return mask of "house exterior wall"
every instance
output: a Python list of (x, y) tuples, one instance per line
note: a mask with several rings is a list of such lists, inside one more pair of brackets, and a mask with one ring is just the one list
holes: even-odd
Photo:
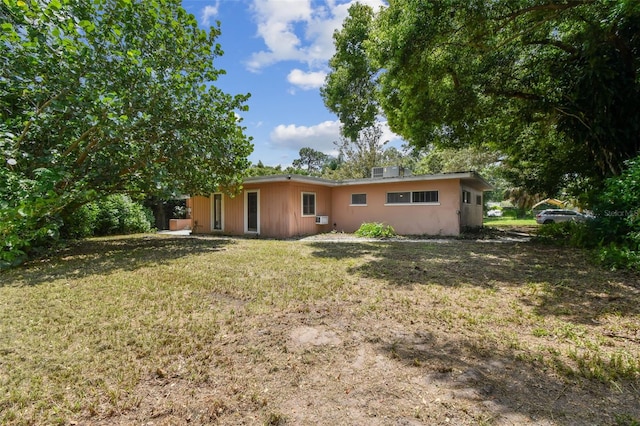
[[(460, 224), (462, 228), (467, 227), (481, 227), (483, 224), (483, 199), (482, 201), (483, 192), (467, 185), (462, 185), (460, 190), (461, 220)], [(470, 193), (469, 203), (463, 203), (463, 191), (466, 191)], [(480, 204), (477, 203), (477, 197), (480, 196)]]
[[(218, 232), (228, 235), (245, 235), (245, 193), (254, 191), (258, 191), (259, 213), (258, 217), (259, 225), (259, 234), (266, 237), (279, 238), (284, 238), (302, 235), (314, 234), (331, 230), (331, 225), (315, 225), (315, 215), (324, 215), (331, 216), (331, 187), (288, 181), (281, 182), (255, 183), (245, 184), (241, 193), (232, 198), (223, 194), (223, 230)], [(214, 232), (211, 227), (212, 201), (210, 197), (200, 197), (193, 197), (192, 216), (196, 227), (194, 233), (209, 233)], [(302, 216), (302, 196), (303, 192), (314, 193), (316, 202), (316, 214), (312, 216)]]
[[(391, 225), (398, 234), (407, 235), (458, 235), (460, 231), (459, 217), (458, 212), (460, 208), (460, 181), (455, 179), (442, 180), (384, 183), (342, 186), (333, 188), (333, 213), (329, 220), (331, 224), (335, 223), (335, 230), (354, 233), (363, 222), (381, 222)], [(403, 191), (438, 191), (438, 203), (426, 204), (390, 205), (386, 203), (387, 192), (401, 192)], [(351, 194), (367, 193), (367, 206), (351, 206)]]
[[(291, 179), (286, 176), (267, 177), (264, 181), (245, 182), (242, 192), (234, 197), (223, 195), (223, 230), (212, 230), (213, 197), (193, 197), (190, 202), (194, 233), (220, 233), (228, 235), (246, 235), (246, 192), (257, 191), (259, 207), (258, 218), (258, 232), (253, 232), (265, 237), (284, 238), (327, 232), (333, 229), (346, 232), (355, 232), (364, 222), (381, 222), (391, 225), (400, 235), (458, 235), (463, 227), (482, 226), (483, 214), (482, 198), (477, 204), (477, 197), (482, 196), (487, 184), (465, 175), (461, 178), (446, 176), (422, 180), (413, 178), (405, 180), (349, 182), (335, 184), (331, 182), (300, 177)], [(387, 204), (387, 192), (413, 192), (418, 191), (438, 191), (438, 202)], [(315, 215), (302, 215), (302, 193), (315, 193)], [(366, 194), (366, 205), (352, 205), (351, 194)], [(315, 221), (316, 216), (328, 216), (328, 225), (318, 225)], [(463, 190), (469, 193), (469, 203), (463, 203)]]
[(195, 233), (207, 233), (211, 231), (211, 201), (209, 197), (199, 196), (190, 198), (191, 204), (192, 232)]

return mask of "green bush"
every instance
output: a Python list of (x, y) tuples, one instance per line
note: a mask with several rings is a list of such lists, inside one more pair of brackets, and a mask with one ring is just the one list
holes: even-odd
[(85, 237), (137, 233), (143, 233), (151, 231), (154, 220), (152, 212), (147, 208), (131, 200), (129, 196), (121, 194), (112, 194), (101, 200), (86, 204), (77, 209), (65, 219), (65, 225), (63, 229), (63, 235), (67, 238), (81, 238)]
[(389, 238), (397, 235), (394, 229), (390, 225), (386, 225), (382, 223), (373, 222), (375, 223), (363, 223), (360, 227), (355, 233), (357, 235), (362, 237), (379, 238)]
[(604, 189), (601, 193), (594, 207), (594, 212), (597, 218), (595, 222), (597, 235), (600, 241), (599, 255), (600, 259), (604, 264), (613, 268), (621, 268), (640, 269), (640, 196), (640, 156), (627, 162), (625, 171), (620, 175), (606, 180)]
[(97, 218), (100, 212), (98, 204), (99, 203), (94, 202), (83, 205), (64, 218), (64, 225), (61, 231), (63, 237), (69, 239), (79, 239), (94, 236)]
[(577, 223), (569, 222), (545, 225), (539, 228), (537, 240), (562, 245), (593, 249), (597, 260), (604, 266), (614, 269), (631, 269), (640, 270), (640, 196), (640, 156), (626, 163), (627, 168), (621, 175), (607, 179), (603, 189), (592, 207), (596, 218), (585, 223)]
[(95, 221), (94, 234), (99, 236), (148, 232), (152, 229), (153, 217), (152, 213), (147, 209), (137, 203), (133, 202), (129, 196), (120, 194), (113, 194), (96, 203), (98, 208), (98, 213)]
[(577, 222), (570, 221), (566, 222), (552, 223), (538, 227), (535, 239), (540, 242), (549, 243), (564, 246), (591, 248), (596, 247), (598, 243), (592, 222)]

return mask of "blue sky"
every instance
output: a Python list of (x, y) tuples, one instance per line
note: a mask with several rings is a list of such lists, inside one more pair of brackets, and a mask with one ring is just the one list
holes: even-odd
[[(254, 138), (254, 153), (248, 158), (254, 163), (261, 161), (266, 165), (290, 165), (302, 147), (310, 147), (328, 154), (336, 154), (333, 142), (339, 139), (339, 123), (336, 116), (324, 106), (319, 90), (328, 71), (328, 61), (334, 52), (332, 38), (333, 30), (340, 28), (352, 0), (183, 0), (183, 7), (197, 18), (201, 27), (206, 28), (220, 20), (222, 35), (217, 39), (225, 53), (213, 64), (227, 72), (215, 85), (229, 94), (252, 93), (248, 102), (249, 112), (242, 113), (246, 133)], [(382, 0), (359, 0), (377, 9), (385, 4)], [(384, 139), (398, 141), (397, 137), (386, 129)]]

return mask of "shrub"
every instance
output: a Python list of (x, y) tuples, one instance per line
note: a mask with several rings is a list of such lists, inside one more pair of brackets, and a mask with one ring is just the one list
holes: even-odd
[(100, 212), (98, 204), (99, 203), (93, 202), (84, 205), (78, 208), (62, 220), (64, 220), (64, 225), (61, 231), (63, 238), (76, 239), (89, 237), (94, 235), (97, 218)]
[(63, 236), (67, 238), (83, 238), (93, 236), (98, 236), (149, 232), (154, 222), (153, 214), (149, 209), (131, 200), (129, 196), (121, 194), (112, 194), (101, 200), (86, 204), (75, 210), (66, 218), (63, 230)]
[(98, 210), (94, 231), (94, 235), (111, 235), (149, 232), (152, 228), (153, 216), (149, 209), (147, 209), (137, 203), (133, 202), (129, 196), (120, 194), (108, 195), (104, 200), (97, 202)]
[(607, 179), (603, 189), (594, 203), (593, 210), (596, 218), (586, 223), (574, 223), (570, 222), (541, 226), (536, 238), (540, 241), (585, 248), (594, 249), (597, 260), (605, 266), (614, 269), (633, 269), (640, 270), (640, 196), (640, 156), (626, 163), (626, 169), (621, 175)]
[(379, 238), (389, 238), (397, 235), (394, 229), (390, 225), (386, 225), (382, 223), (373, 222), (375, 223), (363, 223), (360, 227), (355, 233), (357, 235), (362, 237)]
[(536, 240), (545, 243), (550, 243), (563, 246), (590, 248), (596, 247), (599, 242), (594, 231), (594, 227), (592, 222), (586, 222), (582, 223), (578, 222), (569, 221), (565, 222), (547, 224), (539, 227), (536, 233)]

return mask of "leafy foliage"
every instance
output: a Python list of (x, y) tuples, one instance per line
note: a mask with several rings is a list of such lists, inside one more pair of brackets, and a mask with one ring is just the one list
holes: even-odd
[(338, 141), (334, 143), (338, 149), (341, 162), (339, 167), (329, 173), (329, 176), (338, 179), (354, 179), (370, 177), (372, 167), (380, 166), (384, 155), (384, 146), (387, 141), (382, 141), (382, 131), (379, 126), (375, 125), (361, 131), (356, 139), (350, 139), (344, 136)]
[(332, 111), (337, 114), (342, 124), (341, 132), (347, 139), (354, 140), (358, 139), (360, 132), (367, 128), (375, 125), (376, 117), (379, 112), (378, 104), (373, 96), (375, 89), (375, 77), (377, 70), (372, 64), (367, 53), (365, 43), (369, 40), (374, 14), (370, 6), (356, 3), (349, 7), (349, 16), (344, 21), (342, 29), (335, 32), (333, 36), (336, 52), (329, 62), (332, 72), (328, 75), (326, 84), (321, 90), (321, 94), (327, 107)]
[(308, 174), (317, 175), (321, 173), (323, 169), (327, 166), (330, 160), (329, 156), (321, 152), (309, 147), (304, 147), (300, 149), (298, 159), (293, 160), (292, 165), (295, 168), (303, 168)]
[(241, 181), (252, 146), (239, 123), (237, 112), (246, 110), (247, 95), (230, 96), (212, 85), (224, 71), (214, 68), (214, 59), (222, 54), (221, 46), (215, 42), (220, 30), (212, 27), (210, 32), (200, 30), (194, 17), (184, 11), (177, 0), (60, 0), (45, 2), (6, 0), (0, 4), (0, 141), (0, 185), (4, 190), (0, 210), (1, 231), (4, 242), (0, 256), (8, 262), (19, 260), (32, 248), (58, 236), (63, 216), (89, 201), (119, 191), (161, 196), (183, 193), (209, 193), (220, 186), (232, 188)]
[[(327, 107), (337, 113), (347, 129), (370, 121), (371, 114), (368, 109), (334, 101), (333, 94), (357, 93), (361, 99), (357, 105), (377, 105), (386, 117), (391, 128), (416, 147), (426, 147), (432, 144), (448, 148), (489, 145), (501, 154), (507, 179), (533, 193), (552, 194), (565, 187), (576, 192), (599, 187), (604, 178), (622, 173), (624, 162), (640, 152), (640, 106), (637, 101), (640, 91), (640, 3), (626, 0), (549, 2), (441, 0), (427, 2), (420, 0), (395, 0), (377, 14), (350, 8), (350, 16), (335, 37), (336, 51), (323, 93)], [(353, 88), (344, 82), (344, 75), (350, 75)]]
[(640, 156), (626, 163), (627, 169), (618, 177), (613, 177), (606, 180), (604, 189), (601, 193), (594, 207), (595, 219), (583, 224), (569, 222), (542, 226), (538, 232), (538, 238), (544, 241), (550, 241), (566, 245), (595, 249), (598, 260), (607, 267), (614, 268), (627, 268), (640, 270), (640, 199), (638, 195), (640, 191)]
[(379, 238), (389, 238), (393, 237), (397, 235), (393, 227), (385, 224), (376, 222), (370, 223), (363, 223), (355, 233), (357, 235), (362, 237)]
[(66, 219), (62, 232), (66, 237), (75, 238), (81, 238), (93, 236), (117, 235), (151, 232), (154, 218), (150, 210), (135, 202), (128, 195), (120, 194), (112, 194), (103, 199), (89, 203), (75, 210), (70, 217)]

